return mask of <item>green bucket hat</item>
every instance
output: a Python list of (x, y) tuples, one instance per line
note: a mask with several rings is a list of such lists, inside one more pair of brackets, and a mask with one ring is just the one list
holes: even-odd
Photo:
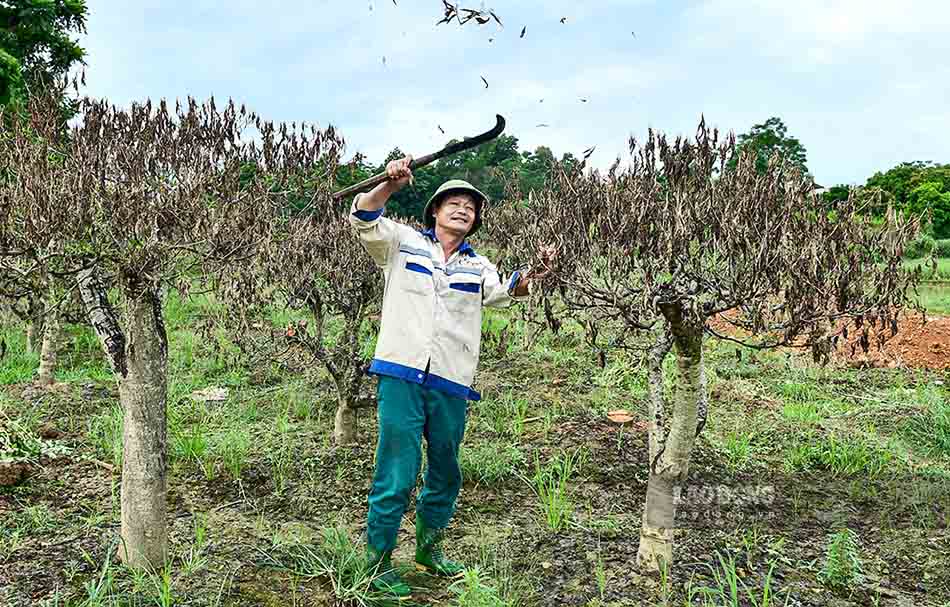
[(435, 226), (435, 220), (431, 212), (435, 204), (448, 194), (453, 193), (464, 192), (470, 194), (475, 198), (476, 208), (475, 218), (472, 227), (467, 236), (470, 236), (476, 232), (481, 225), (481, 217), (484, 204), (488, 201), (487, 196), (466, 181), (458, 179), (454, 179), (448, 181), (441, 185), (428, 201), (423, 212), (423, 220), (427, 228), (433, 229)]

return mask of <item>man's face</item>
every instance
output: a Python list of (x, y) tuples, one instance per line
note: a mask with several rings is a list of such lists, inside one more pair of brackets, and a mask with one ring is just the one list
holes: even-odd
[(464, 236), (472, 229), (476, 216), (476, 204), (474, 199), (471, 195), (463, 193), (452, 193), (443, 198), (441, 202), (433, 211), (436, 227), (448, 232)]

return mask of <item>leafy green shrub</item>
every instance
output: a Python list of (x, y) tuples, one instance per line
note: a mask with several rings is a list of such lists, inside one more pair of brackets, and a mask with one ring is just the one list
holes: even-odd
[(950, 238), (935, 240), (933, 251), (934, 256), (941, 258), (950, 258)]
[(905, 251), (905, 257), (909, 259), (918, 259), (929, 256), (935, 250), (936, 242), (934, 238), (928, 234), (921, 234), (918, 238), (912, 241), (907, 247)]

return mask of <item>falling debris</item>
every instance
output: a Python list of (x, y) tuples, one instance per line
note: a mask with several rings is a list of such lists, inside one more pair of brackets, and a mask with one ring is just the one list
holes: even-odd
[(540, 128), (549, 127), (549, 125), (545, 123), (541, 123), (537, 125), (536, 124), (536, 128)]
[(393, 2), (394, 6), (398, 6), (397, 1), (398, 0), (393, 0)]
[(565, 24), (567, 20), (567, 17), (563, 17), (560, 19), (560, 23), (562, 24)]
[(439, 125), (437, 125), (439, 131), (444, 135), (445, 133), (444, 129)]
[(524, 38), (524, 37), (526, 33), (526, 26), (524, 26), (520, 34), (520, 38)]
[(503, 27), (501, 20), (492, 10), (463, 8), (446, 0), (443, 0), (444, 14), (442, 19), (437, 22), (437, 25), (448, 23), (454, 19), (461, 25), (463, 25), (473, 20), (480, 25), (484, 25), (493, 20)]
[(386, 62), (386, 58), (384, 55), (382, 58), (382, 62), (385, 67), (387, 60)]
[(635, 32), (631, 32), (631, 34), (632, 34), (635, 39), (636, 37), (636, 36)]
[(541, 98), (539, 101), (539, 103), (543, 103), (544, 102), (544, 98)]
[(596, 146), (592, 146), (584, 151), (583, 154), (583, 158), (586, 159), (590, 157), (594, 150), (595, 150)]
[(587, 103), (588, 101), (588, 99), (584, 98), (580, 98), (580, 101), (583, 103)]
[(481, 79), (482, 80), (484, 84), (486, 89), (489, 87), (487, 80), (482, 76)]
[(488, 41), (490, 43), (492, 43), (494, 39), (493, 38), (489, 38)]

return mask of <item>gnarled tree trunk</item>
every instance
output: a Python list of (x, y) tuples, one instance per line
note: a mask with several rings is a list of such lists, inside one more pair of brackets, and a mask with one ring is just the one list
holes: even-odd
[[(639, 566), (649, 571), (658, 571), (672, 565), (676, 507), (675, 498), (687, 476), (691, 454), (697, 433), (700, 410), (705, 410), (705, 392), (702, 351), (703, 325), (701, 320), (684, 318), (683, 311), (675, 306), (663, 310), (669, 325), (669, 333), (664, 329), (651, 353), (650, 392), (650, 471), (637, 560)], [(672, 407), (668, 425), (665, 418), (666, 413), (662, 364), (672, 345), (675, 353), (677, 366)]]
[(357, 412), (356, 408), (349, 403), (347, 397), (341, 396), (338, 398), (339, 403), (335, 414), (334, 429), (334, 441), (337, 446), (351, 445), (356, 443), (357, 435), (356, 428)]
[(126, 373), (125, 356), (125, 336), (119, 323), (118, 318), (108, 299), (106, 287), (102, 284), (95, 267), (89, 267), (79, 272), (76, 279), (82, 301), (89, 321), (97, 335), (112, 371), (120, 377), (124, 377)]
[(28, 299), (26, 335), (26, 351), (30, 353), (35, 353), (39, 351), (44, 332), (44, 311), (42, 302), (33, 295), (29, 295)]
[(40, 361), (38, 370), (37, 383), (41, 386), (51, 386), (54, 382), (54, 374), (56, 367), (57, 357), (61, 334), (61, 317), (57, 310), (47, 305), (40, 355)]
[(161, 313), (161, 303), (154, 287), (129, 279), (125, 291), (127, 304), (125, 363), (128, 368), (120, 380), (120, 399), (124, 410), (123, 459), (121, 494), (121, 535), (123, 543), (119, 550), (120, 559), (131, 567), (162, 567), (167, 557), (166, 522), (166, 407), (167, 385), (167, 336)]

